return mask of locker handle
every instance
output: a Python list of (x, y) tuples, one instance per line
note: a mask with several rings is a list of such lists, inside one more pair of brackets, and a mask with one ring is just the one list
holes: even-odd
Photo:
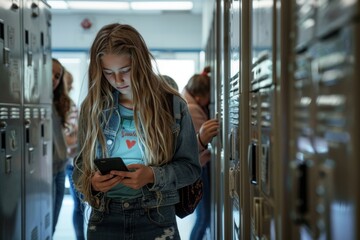
[(230, 167), (229, 170), (229, 194), (231, 198), (234, 198), (235, 188), (235, 171), (234, 167)]
[(297, 206), (298, 212), (303, 214), (307, 212), (307, 165), (306, 163), (302, 163), (298, 165), (298, 179), (299, 183), (298, 188), (298, 195)]
[(6, 122), (2, 122), (0, 123), (1, 135), (1, 149), (5, 151), (6, 149), (6, 132), (5, 130), (7, 125)]
[(29, 144), (30, 142), (30, 131), (31, 121), (28, 119), (26, 119), (24, 124), (25, 126), (25, 142)]
[(46, 156), (47, 154), (47, 148), (48, 144), (45, 140), (45, 142), (43, 142), (43, 156)]
[(27, 66), (32, 66), (32, 58), (33, 60), (32, 55), (32, 51), (28, 51), (27, 54)]
[(30, 142), (30, 129), (27, 127), (25, 131), (26, 134), (25, 139), (26, 143), (29, 144)]
[(33, 162), (32, 157), (33, 154), (32, 154), (34, 150), (34, 147), (29, 147), (28, 150), (28, 155), (29, 153), (28, 158), (28, 164), (31, 164)]
[(1, 133), (1, 149), (5, 151), (6, 151), (6, 133), (7, 132), (3, 131)]
[(232, 128), (228, 137), (229, 139), (229, 158), (230, 162), (232, 160), (234, 160), (233, 151), (233, 130)]
[(5, 173), (7, 174), (11, 173), (11, 163), (12, 155), (6, 155), (5, 164)]
[(257, 180), (256, 157), (256, 150), (257, 146), (254, 142), (250, 144), (248, 148), (248, 164), (250, 179), (250, 183), (254, 185), (257, 185)]
[(3, 40), (5, 39), (5, 32), (4, 25), (4, 21), (0, 19), (0, 39)]
[(41, 130), (41, 137), (44, 138), (45, 136), (45, 127), (43, 122), (41, 125), (40, 132)]
[(297, 185), (294, 193), (294, 203), (292, 204), (293, 212), (294, 222), (299, 224), (303, 223), (305, 219), (304, 218), (308, 210), (307, 195), (307, 183), (308, 165), (304, 162), (294, 161), (291, 165), (294, 170), (295, 179), (294, 180)]
[(10, 62), (10, 49), (5, 47), (3, 50), (3, 62), (6, 67), (9, 66)]
[(255, 225), (255, 233), (256, 237), (260, 238), (262, 234), (263, 215), (263, 198), (257, 197), (256, 196), (253, 200), (254, 206), (253, 212)]

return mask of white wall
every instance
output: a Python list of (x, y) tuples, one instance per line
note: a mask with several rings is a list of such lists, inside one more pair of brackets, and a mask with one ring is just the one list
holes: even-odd
[[(141, 33), (150, 49), (188, 50), (198, 50), (202, 49), (202, 16), (185, 13), (174, 13), (151, 15), (113, 15), (71, 14), (59, 14), (52, 15), (52, 49), (89, 49), (90, 46), (97, 32), (103, 25), (114, 22), (124, 23), (132, 25)], [(89, 18), (93, 24), (90, 30), (84, 30), (80, 24), (84, 18)]]

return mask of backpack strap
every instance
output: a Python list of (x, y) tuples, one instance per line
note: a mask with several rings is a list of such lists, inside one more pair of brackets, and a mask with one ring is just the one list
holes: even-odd
[(173, 115), (175, 119), (176, 123), (180, 124), (181, 117), (180, 104), (178, 100), (177, 102), (175, 95), (173, 95)]

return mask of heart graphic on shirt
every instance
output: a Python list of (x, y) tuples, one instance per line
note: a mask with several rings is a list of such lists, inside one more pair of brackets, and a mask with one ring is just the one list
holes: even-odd
[(126, 140), (126, 142), (128, 149), (131, 149), (136, 143), (136, 141), (135, 140), (129, 141), (131, 140)]

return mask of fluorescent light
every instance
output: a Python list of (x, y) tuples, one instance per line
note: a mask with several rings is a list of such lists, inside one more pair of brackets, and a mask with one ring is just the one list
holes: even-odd
[(146, 11), (147, 10), (157, 11), (166, 10), (191, 10), (193, 7), (193, 2), (189, 1), (152, 1), (144, 2), (146, 1), (138, 2), (132, 2), (106, 1), (76, 1), (64, 0), (66, 1), (60, 0), (51, 0), (46, 2), (52, 7), (50, 8), (60, 10), (66, 9), (81, 10), (129, 10), (131, 4), (131, 9), (134, 10)]
[(154, 2), (131, 2), (131, 9), (136, 10), (191, 10), (193, 7), (193, 3), (189, 1), (167, 1), (169, 2), (163, 1), (156, 1)]
[(261, 1), (254, 1), (253, 4), (253, 8), (255, 9), (264, 8), (268, 8), (273, 7), (273, 1), (271, 0), (265, 0)]
[(47, 1), (47, 2), (51, 7), (53, 9), (68, 9), (68, 6), (66, 2), (64, 1)]
[(69, 1), (67, 2), (68, 4), (70, 9), (87, 10), (128, 10), (129, 8), (129, 3), (127, 2), (106, 1)]

